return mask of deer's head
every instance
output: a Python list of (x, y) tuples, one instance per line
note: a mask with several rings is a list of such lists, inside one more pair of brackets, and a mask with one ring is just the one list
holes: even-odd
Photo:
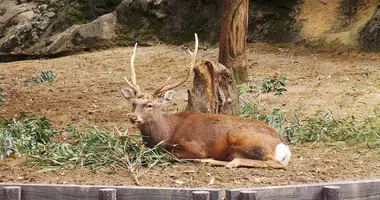
[(140, 125), (150, 121), (156, 117), (161, 115), (161, 106), (169, 102), (174, 98), (175, 91), (171, 90), (183, 84), (190, 76), (193, 69), (195, 65), (196, 56), (198, 48), (198, 41), (197, 34), (195, 34), (195, 48), (194, 52), (189, 51), (191, 58), (191, 62), (189, 70), (185, 78), (177, 82), (170, 84), (168, 84), (170, 77), (159, 87), (152, 93), (142, 92), (136, 81), (136, 76), (134, 66), (134, 59), (135, 59), (137, 43), (134, 48), (133, 53), (131, 57), (131, 82), (125, 76), (124, 78), (129, 88), (121, 88), (120, 91), (126, 100), (127, 100), (131, 103), (133, 108), (133, 112), (129, 116), (130, 121), (134, 124)]

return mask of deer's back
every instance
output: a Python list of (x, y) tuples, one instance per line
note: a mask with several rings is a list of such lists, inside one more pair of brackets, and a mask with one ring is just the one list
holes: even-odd
[(211, 114), (191, 112), (183, 112), (169, 115), (165, 116), (170, 118), (177, 122), (175, 129), (177, 131), (184, 132), (181, 134), (187, 133), (194, 136), (194, 133), (205, 133), (201, 135), (205, 135), (207, 133), (212, 133), (218, 135), (223, 135), (231, 131), (250, 132), (253, 134), (256, 133), (264, 133), (276, 138), (281, 138), (276, 130), (271, 127), (267, 124), (259, 120), (235, 116), (216, 114)]

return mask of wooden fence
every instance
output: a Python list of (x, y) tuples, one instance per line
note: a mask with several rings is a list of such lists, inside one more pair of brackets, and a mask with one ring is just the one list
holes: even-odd
[(380, 180), (363, 180), (361, 181), (327, 183), (285, 186), (265, 187), (234, 189), (226, 190), (226, 200), (255, 200), (259, 199), (266, 200), (318, 200), (367, 200), (380, 200)]
[[(202, 188), (196, 189), (174, 188), (138, 187), (106, 186), (92, 186), (70, 185), (24, 184), (0, 183), (0, 200), (81, 200), (161, 200), (165, 199), (180, 200), (187, 200), (191, 199), (198, 200), (222, 200), (222, 191), (218, 189), (212, 189)], [(225, 200), (274, 200), (276, 199), (287, 200), (362, 200), (366, 199), (373, 200), (380, 200), (380, 180), (365, 180), (361, 181), (343, 182), (299, 185), (268, 187), (229, 189), (225, 190)]]
[(165, 200), (169, 199), (178, 200), (187, 200), (191, 199), (198, 200), (221, 200), (221, 190), (217, 189), (195, 189), (173, 188), (138, 187), (98, 186), (63, 185), (39, 184), (12, 184), (0, 183), (0, 200), (76, 200), (143, 200)]

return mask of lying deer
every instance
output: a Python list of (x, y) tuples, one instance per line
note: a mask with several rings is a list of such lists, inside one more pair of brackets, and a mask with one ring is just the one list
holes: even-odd
[(171, 152), (180, 159), (191, 160), (209, 164), (230, 167), (236, 167), (240, 166), (251, 167), (261, 167), (284, 168), (289, 162), (291, 155), (290, 149), (284, 140), (277, 131), (262, 121), (234, 116), (215, 114), (210, 114), (191, 112), (183, 112), (171, 114), (162, 114), (161, 107), (171, 101), (175, 92), (171, 90), (183, 84), (189, 77), (194, 68), (198, 47), (198, 39), (195, 33), (195, 48), (194, 52), (189, 51), (191, 55), (191, 65), (186, 77), (184, 79), (172, 84), (167, 84), (169, 79), (162, 85), (152, 93), (143, 93), (137, 84), (134, 65), (137, 44), (135, 45), (131, 59), (131, 81), (124, 77), (124, 78), (130, 88), (120, 90), (125, 99), (132, 103), (134, 113), (130, 115), (130, 121), (140, 129), (144, 142), (151, 148), (164, 141), (165, 148)]

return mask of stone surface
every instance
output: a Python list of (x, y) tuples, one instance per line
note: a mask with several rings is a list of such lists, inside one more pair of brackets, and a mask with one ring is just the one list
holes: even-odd
[(54, 17), (56, 14), (55, 12), (49, 12), (44, 15), (50, 18)]
[[(193, 41), (193, 34), (197, 33), (202, 43), (218, 43), (221, 24), (222, 1), (216, 0), (199, 1), (177, 0), (115, 0), (109, 1), (89, 0), (84, 3), (78, 0), (71, 1), (67, 0), (35, 1), (9, 0), (0, 2), (0, 53), (24, 54), (56, 54), (62, 52), (107, 47), (114, 45), (129, 45), (137, 41), (143, 44), (150, 44), (158, 42), (177, 44)], [(281, 0), (262, 0), (260, 1), (250, 2), (248, 40), (250, 42), (287, 43), (307, 43), (311, 41), (317, 41), (318, 45), (339, 44), (370, 51), (380, 51), (379, 27), (380, 11), (373, 8), (380, 3), (374, 0), (369, 0), (363, 5), (351, 0), (322, 2), (294, 0), (285, 1)], [(328, 16), (336, 16), (337, 23), (329, 29), (321, 30), (316, 34), (315, 28), (321, 28), (315, 24), (313, 17), (320, 17), (321, 12), (315, 13), (314, 4), (318, 5), (318, 9), (328, 6), (336, 10), (336, 14)], [(309, 33), (303, 30), (308, 21)]]
[(374, 16), (369, 22), (366, 26), (361, 33), (360, 42), (360, 49), (362, 50), (369, 51), (373, 51), (380, 52), (380, 6), (379, 6)]

